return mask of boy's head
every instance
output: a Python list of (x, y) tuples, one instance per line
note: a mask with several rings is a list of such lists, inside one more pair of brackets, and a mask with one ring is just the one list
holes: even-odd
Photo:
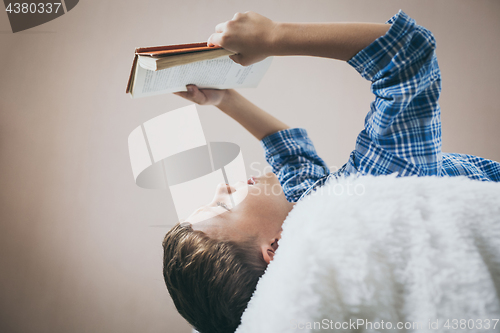
[[(234, 332), (259, 279), (274, 256), (281, 234), (281, 225), (294, 204), (287, 201), (275, 175), (271, 173), (264, 176), (250, 179), (246, 184), (240, 182), (231, 187), (224, 184), (218, 186), (213, 201), (197, 210), (182, 223), (178, 224), (168, 232), (163, 243), (164, 251), (164, 266), (163, 273), (167, 287), (180, 314), (201, 332)], [(237, 203), (233, 208), (232, 201)]]

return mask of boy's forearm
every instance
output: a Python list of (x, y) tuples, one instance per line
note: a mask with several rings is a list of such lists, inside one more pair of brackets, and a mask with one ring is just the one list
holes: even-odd
[(227, 90), (221, 102), (216, 106), (222, 111), (242, 125), (246, 129), (254, 136), (261, 141), (265, 137), (276, 132), (289, 128), (290, 127), (255, 105), (242, 96), (235, 90), (231, 89)]
[(390, 28), (390, 24), (368, 23), (277, 23), (270, 36), (270, 53), (274, 55), (303, 55), (324, 57), (347, 61), (378, 38), (384, 35)]
[(208, 45), (220, 46), (237, 53), (229, 57), (245, 67), (273, 55), (303, 55), (325, 57), (347, 61), (378, 38), (384, 35), (390, 29), (390, 24), (372, 23), (283, 23), (273, 21), (259, 14), (250, 11), (245, 13), (236, 13), (232, 19), (217, 25), (214, 33), (208, 38)]

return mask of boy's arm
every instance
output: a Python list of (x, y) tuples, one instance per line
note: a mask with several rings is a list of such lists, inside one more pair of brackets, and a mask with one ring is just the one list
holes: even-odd
[(187, 85), (188, 92), (177, 92), (175, 94), (201, 105), (213, 105), (217, 107), (223, 112), (232, 118), (240, 124), (254, 136), (259, 140), (269, 135), (288, 128), (288, 126), (279, 120), (255, 105), (249, 101), (233, 89), (224, 90), (206, 89), (200, 89), (193, 85)]
[(397, 173), (401, 176), (420, 175), (438, 175), (442, 172), (441, 161), (441, 130), (440, 109), (438, 101), (441, 89), (441, 77), (436, 54), (436, 42), (432, 33), (400, 10), (387, 22), (392, 26), (386, 34), (355, 55), (348, 63), (359, 72), (361, 76), (371, 82), (371, 90), (375, 98), (365, 119), (364, 130), (358, 135), (355, 148), (347, 164), (346, 171), (375, 175)]
[(290, 127), (273, 116), (258, 107), (239, 94), (236, 90), (231, 89), (226, 91), (224, 97), (217, 107), (226, 114), (235, 120), (259, 140), (261, 140), (267, 136)]
[(346, 23), (276, 23), (256, 13), (237, 14), (232, 20), (218, 25), (215, 33), (209, 39), (209, 44), (215, 44), (239, 53), (232, 58), (243, 65), (248, 65), (271, 55), (311, 55), (345, 60), (366, 79), (372, 82), (371, 90), (376, 97), (365, 120), (365, 128), (357, 138), (356, 145), (343, 173), (387, 174), (396, 172), (402, 175), (438, 175), (441, 171), (441, 131), (440, 110), (438, 102), (441, 89), (441, 79), (435, 51), (435, 39), (430, 31), (417, 25), (415, 21), (401, 11), (384, 24)]
[(347, 61), (378, 38), (384, 35), (391, 26), (387, 24), (371, 23), (287, 23), (275, 22), (254, 12), (236, 13), (232, 20), (218, 24), (215, 32), (208, 40), (208, 45), (217, 45), (239, 54), (232, 56), (233, 61), (246, 66), (262, 60), (268, 56), (279, 55), (302, 55), (324, 57)]

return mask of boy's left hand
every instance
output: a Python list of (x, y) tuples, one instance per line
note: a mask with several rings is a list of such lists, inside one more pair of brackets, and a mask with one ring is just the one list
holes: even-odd
[(175, 94), (193, 102), (200, 105), (212, 105), (216, 106), (220, 104), (227, 90), (209, 89), (200, 89), (195, 85), (188, 85), (185, 87), (189, 90), (186, 92), (175, 92)]

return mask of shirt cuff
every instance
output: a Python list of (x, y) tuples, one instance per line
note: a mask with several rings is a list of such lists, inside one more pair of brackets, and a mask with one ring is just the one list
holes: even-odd
[(292, 128), (279, 131), (267, 136), (261, 140), (261, 144), (265, 151), (266, 156), (272, 156), (278, 154), (282, 152), (289, 152), (289, 148), (292, 141), (307, 150), (311, 149), (310, 145), (312, 144), (309, 138), (306, 130), (302, 128)]
[(359, 52), (353, 57), (347, 63), (356, 69), (360, 73), (362, 77), (368, 80), (373, 81), (377, 80), (383, 73), (381, 71), (404, 45), (405, 37), (416, 25), (416, 21), (400, 10), (400, 11), (385, 23), (392, 24), (388, 31), (385, 35), (380, 37), (364, 49)]

